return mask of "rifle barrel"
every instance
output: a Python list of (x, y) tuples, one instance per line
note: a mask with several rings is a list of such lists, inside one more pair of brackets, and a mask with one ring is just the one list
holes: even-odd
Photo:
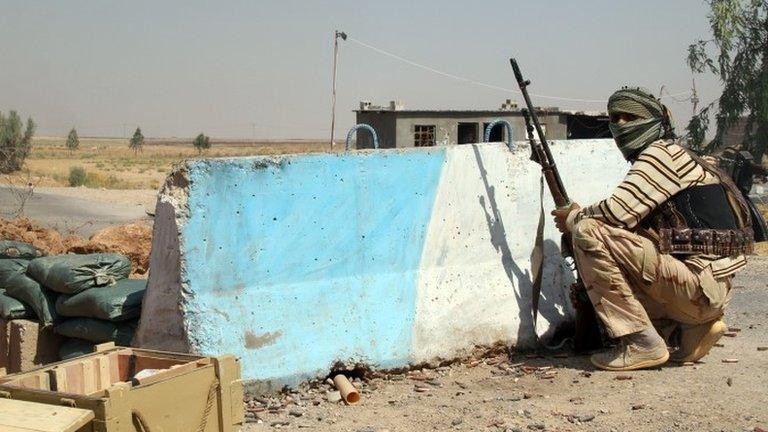
[[(517, 81), (530, 115), (532, 121), (540, 140), (540, 144), (543, 149), (546, 156), (547, 161), (539, 161), (543, 168), (547, 168), (552, 171), (552, 175), (559, 191), (553, 191), (553, 196), (560, 195), (565, 199), (566, 203), (570, 203), (570, 201), (552, 155), (544, 133), (534, 108), (527, 90), (530, 81), (523, 78), (522, 73), (515, 58), (510, 58), (510, 62)], [(531, 137), (532, 145), (535, 138)]]

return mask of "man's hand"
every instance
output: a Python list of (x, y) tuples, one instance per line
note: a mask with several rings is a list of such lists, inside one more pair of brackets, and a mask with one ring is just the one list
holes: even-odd
[(567, 232), (566, 219), (571, 212), (580, 208), (578, 204), (574, 202), (568, 207), (552, 210), (551, 214), (554, 218), (555, 224), (557, 228), (561, 233)]

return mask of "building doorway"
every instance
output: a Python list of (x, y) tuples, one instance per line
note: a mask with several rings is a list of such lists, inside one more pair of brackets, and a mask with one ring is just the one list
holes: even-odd
[(459, 144), (476, 143), (480, 142), (478, 129), (480, 124), (476, 123), (465, 123), (459, 122), (458, 125), (457, 143)]

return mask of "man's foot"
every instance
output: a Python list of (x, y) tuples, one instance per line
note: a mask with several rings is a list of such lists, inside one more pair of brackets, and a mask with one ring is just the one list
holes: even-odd
[(601, 369), (612, 371), (628, 371), (654, 367), (665, 363), (669, 358), (669, 353), (664, 341), (652, 327), (644, 331), (624, 336), (620, 340), (620, 344), (610, 350), (592, 355), (591, 360), (592, 364)]
[(708, 354), (711, 349), (727, 330), (727, 326), (720, 318), (703, 324), (695, 325), (681, 325), (680, 347), (672, 356), (672, 360), (676, 362), (694, 362), (699, 360)]

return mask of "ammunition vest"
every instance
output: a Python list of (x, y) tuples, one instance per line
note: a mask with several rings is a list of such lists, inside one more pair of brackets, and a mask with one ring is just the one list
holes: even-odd
[(719, 180), (717, 184), (689, 187), (677, 193), (659, 206), (641, 221), (640, 225), (657, 243), (660, 253), (678, 255), (704, 254), (726, 256), (751, 253), (754, 245), (754, 237), (749, 209), (741, 193), (727, 175), (689, 150), (684, 148), (691, 158)]

